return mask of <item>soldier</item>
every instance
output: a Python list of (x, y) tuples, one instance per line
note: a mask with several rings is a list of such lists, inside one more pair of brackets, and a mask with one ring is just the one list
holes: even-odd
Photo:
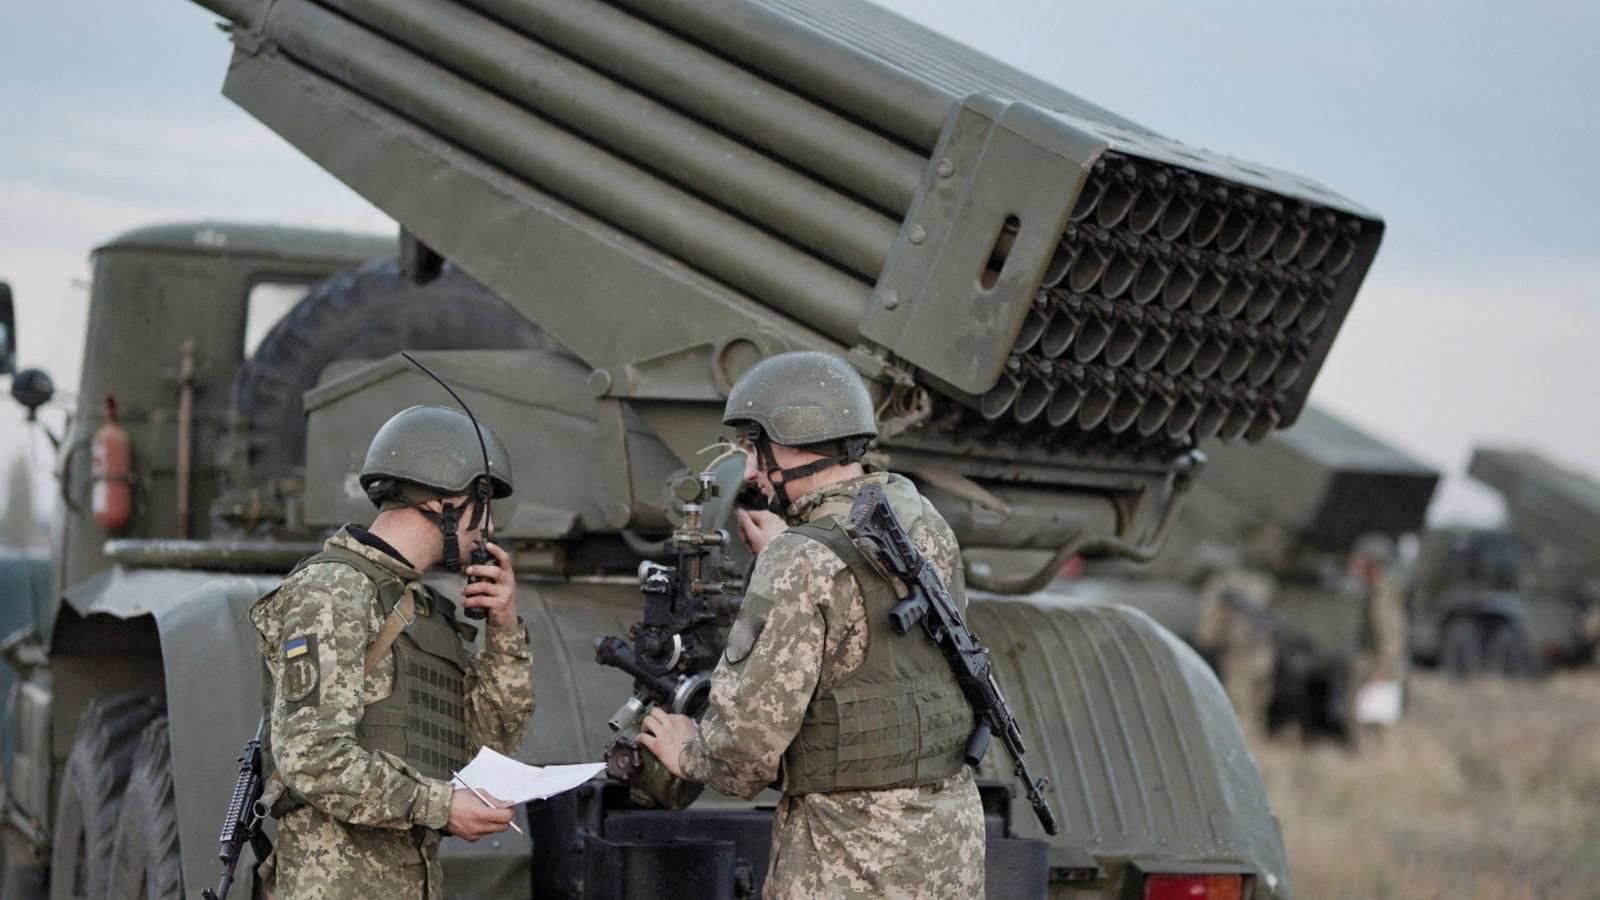
[(977, 897), (984, 890), (984, 823), (973, 774), (963, 762), (963, 748), (973, 723), (971, 711), (941, 653), (920, 636), (894, 636), (886, 618), (896, 593), (839, 527), (861, 485), (879, 483), (921, 552), (939, 569), (958, 605), (966, 606), (959, 549), (949, 526), (903, 477), (865, 469), (860, 458), (877, 431), (870, 395), (856, 372), (837, 356), (805, 351), (771, 357), (749, 370), (730, 391), (723, 422), (736, 428), (747, 459), (745, 479), (764, 494), (775, 513), (739, 511), (740, 535), (758, 555), (743, 605), (713, 678), (709, 708), (701, 722), (655, 709), (648, 716), (640, 739), (674, 775), (749, 799), (775, 781), (783, 794), (774, 818), (766, 897)]
[[(1401, 688), (1405, 672), (1406, 642), (1406, 625), (1404, 605), (1404, 580), (1396, 569), (1396, 543), (1387, 535), (1372, 533), (1360, 537), (1353, 548), (1350, 559), (1350, 571), (1363, 595), (1360, 647), (1354, 662), (1351, 721), (1357, 728), (1393, 724), (1400, 712)], [(1359, 740), (1360, 734), (1352, 732), (1353, 739)]]
[(1212, 661), (1248, 738), (1257, 739), (1263, 734), (1272, 697), (1276, 659), (1276, 642), (1270, 608), (1279, 586), (1271, 568), (1282, 558), (1283, 536), (1277, 525), (1269, 523), (1258, 529), (1243, 560), (1231, 554), (1213, 561), (1200, 593), (1201, 615), (1195, 646)]
[[(441, 832), (473, 840), (505, 830), (514, 812), (487, 805), (470, 791), (451, 789), (450, 778), (484, 744), (511, 755), (520, 746), (533, 710), (528, 634), (517, 613), (514, 576), (506, 552), (487, 542), (491, 563), (462, 567), (463, 550), (489, 526), (489, 510), (474, 497), (484, 474), (475, 424), (454, 409), (418, 406), (389, 418), (371, 442), (359, 481), (379, 511), (369, 528), (347, 525), (250, 610), (271, 677), (270, 728), (272, 758), (286, 793), (273, 810), (279, 819), (277, 849), (264, 870), (277, 898), (441, 898), (437, 851)], [(455, 616), (452, 602), (422, 582), (422, 572), (437, 564), (475, 578), (462, 590), (464, 607), (486, 610), (484, 648), (470, 659), (465, 646), (478, 629)], [(492, 497), (512, 493), (509, 457), (496, 435), (485, 426)]]

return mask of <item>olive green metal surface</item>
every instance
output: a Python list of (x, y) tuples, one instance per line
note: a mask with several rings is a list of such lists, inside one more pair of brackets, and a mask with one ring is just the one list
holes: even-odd
[[(865, 4), (622, 3), (287, 0), (274, 4), (208, 3), (240, 24), (226, 93), (431, 245), (497, 291), (592, 366), (612, 370), (705, 341), (775, 332), (787, 348), (888, 350), (933, 394), (933, 416), (917, 424), (938, 439), (973, 433), (1027, 451), (1082, 445), (1108, 461), (1140, 456), (1174, 462), (1197, 437), (1256, 438), (1294, 420), (1379, 242), (1381, 222), (1310, 182), (1176, 144)], [(1067, 339), (1036, 343), (1052, 318)], [(595, 320), (639, 326), (596, 332)]]
[[(706, 461), (731, 384), (759, 360), (793, 349), (844, 354), (868, 382), (889, 466), (917, 477), (968, 547), (1052, 549), (1091, 537), (1148, 556), (1185, 486), (1200, 442), (1258, 441), (1295, 420), (1383, 236), (1378, 217), (1307, 179), (1185, 146), (873, 6), (848, 0), (199, 0), (230, 21), (235, 51), (224, 93), (401, 224), (417, 258), (448, 259), (549, 334), (551, 350), (419, 353), (499, 434), (512, 456), (517, 493), (496, 505), (496, 534), (515, 554), (540, 703), (521, 756), (536, 764), (594, 760), (607, 742), (606, 718), (631, 691), (627, 676), (592, 663), (596, 636), (626, 632), (641, 608), (632, 568), (676, 522), (669, 478)], [(138, 685), (166, 692), (187, 888), (213, 880), (215, 831), (234, 773), (234, 746), (254, 731), (260, 677), (245, 611), (288, 560), (334, 526), (372, 515), (357, 478), (369, 439), (394, 411), (449, 398), (399, 357), (333, 364), (304, 399), (309, 422), (304, 481), (255, 487), (283, 506), (267, 544), (214, 531), (209, 513), (223, 486), (233, 382), (241, 364), (246, 292), (262, 279), (313, 282), (393, 249), (388, 241), (328, 233), (199, 222), (131, 231), (97, 250), (83, 386), (62, 466), (69, 507), (56, 560), (66, 604), (48, 637), (53, 755), (59, 771), (79, 711), (95, 695)], [(1120, 606), (1044, 597), (975, 600), (971, 610), (1064, 820), (1058, 851), (1092, 856), (1113, 880), (1132, 862), (1239, 865), (1257, 874), (1256, 900), (1289, 896), (1282, 841), (1225, 695), (1199, 659), (1145, 616)], [(135, 519), (111, 546), (87, 513), (89, 445), (106, 394), (115, 394), (135, 447)], [(476, 896), (526, 896), (529, 847), (509, 834), (473, 846), (447, 842), (451, 884)], [(1294, 442), (1260, 449), (1292, 459), (1285, 472), (1318, 472), (1311, 496), (1272, 513), (1315, 530), (1356, 491), (1327, 472), (1375, 473)], [(176, 509), (180, 353), (194, 342), (193, 482), (188, 509)], [(1251, 512), (1221, 484), (1205, 508)], [(997, 751), (982, 774), (1008, 782)], [(53, 795), (46, 772), (29, 797)]]
[(1532, 451), (1481, 447), (1474, 450), (1468, 468), (1469, 475), (1497, 490), (1505, 500), (1510, 527), (1514, 532), (1541, 545), (1549, 545), (1593, 560), (1600, 560), (1600, 483), (1589, 476), (1559, 465)]
[[(64, 442), (62, 489), (66, 508), (57, 567), (58, 584), (70, 585), (106, 567), (102, 546), (108, 537), (151, 539), (178, 537), (175, 499), (179, 393), (177, 377), (184, 341), (194, 343), (193, 475), (189, 509), (190, 537), (203, 539), (210, 534), (209, 508), (222, 488), (222, 443), (230, 422), (233, 381), (242, 358), (248, 291), (262, 281), (308, 284), (393, 249), (393, 240), (345, 233), (200, 221), (135, 229), (109, 241), (95, 251), (88, 331), (76, 410)], [(103, 420), (100, 410), (107, 396), (114, 396), (133, 449), (133, 518), (119, 535), (107, 535), (90, 516), (90, 439)]]
[(1397, 535), (1420, 530), (1441, 473), (1348, 421), (1311, 406), (1294, 426), (1255, 445), (1216, 445), (1203, 448), (1209, 458), (1204, 476), (1187, 501), (1183, 522), (1215, 539), (1246, 541), (1252, 530), (1269, 520), (1311, 546), (1328, 550), (1348, 549), (1363, 533), (1376, 532)]

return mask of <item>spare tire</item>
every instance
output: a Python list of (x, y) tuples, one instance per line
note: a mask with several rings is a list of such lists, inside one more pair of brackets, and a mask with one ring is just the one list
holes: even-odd
[(403, 275), (396, 259), (381, 259), (335, 275), (318, 284), (275, 325), (239, 371), (234, 384), (234, 405), (247, 424), (251, 470), (256, 479), (278, 477), (305, 463), (306, 424), (301, 395), (315, 386), (328, 364), (345, 359), (379, 359), (403, 350), (495, 349), (545, 348), (551, 345), (543, 332), (493, 293), (455, 267), (448, 267), (434, 280), (421, 285)]

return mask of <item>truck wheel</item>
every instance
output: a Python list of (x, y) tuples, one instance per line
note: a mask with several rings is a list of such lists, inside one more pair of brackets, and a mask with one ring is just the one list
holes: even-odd
[(1459, 617), (1448, 621), (1441, 640), (1440, 664), (1446, 673), (1457, 678), (1466, 678), (1478, 674), (1483, 668), (1483, 639), (1482, 630), (1476, 620), (1468, 617)]
[(1537, 661), (1532, 648), (1517, 625), (1508, 621), (1497, 621), (1489, 625), (1484, 641), (1484, 670), (1510, 678), (1526, 678), (1537, 673)]
[(419, 285), (402, 274), (396, 259), (380, 259), (335, 275), (318, 284), (275, 325), (239, 371), (234, 383), (234, 404), (248, 423), (252, 471), (259, 478), (281, 476), (305, 462), (305, 418), (301, 394), (313, 388), (327, 365), (345, 359), (378, 359), (403, 350), (544, 348), (551, 345), (542, 331), (462, 271), (449, 266), (435, 280)]
[(171, 765), (168, 718), (161, 715), (148, 725), (139, 739), (131, 773), (118, 817), (111, 858), (107, 896), (111, 900), (183, 900), (182, 872)]
[(51, 859), (51, 900), (104, 900), (106, 893), (109, 864), (119, 811), (130, 772), (138, 735), (159, 710), (159, 700), (150, 694), (122, 694), (93, 700), (82, 715), (69, 753), (56, 810)]

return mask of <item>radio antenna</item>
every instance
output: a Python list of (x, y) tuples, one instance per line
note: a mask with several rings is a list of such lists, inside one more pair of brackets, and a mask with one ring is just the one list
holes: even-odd
[[(492, 485), (490, 480), (491, 470), (484, 437), (478, 421), (466, 403), (448, 383), (406, 351), (400, 351), (401, 356), (439, 384), (460, 407), (472, 423), (479, 443), (483, 462), (483, 474), (478, 491), (482, 502), (480, 512), (487, 517), (487, 506), (492, 493)], [(486, 518), (486, 523), (493, 521)]]

